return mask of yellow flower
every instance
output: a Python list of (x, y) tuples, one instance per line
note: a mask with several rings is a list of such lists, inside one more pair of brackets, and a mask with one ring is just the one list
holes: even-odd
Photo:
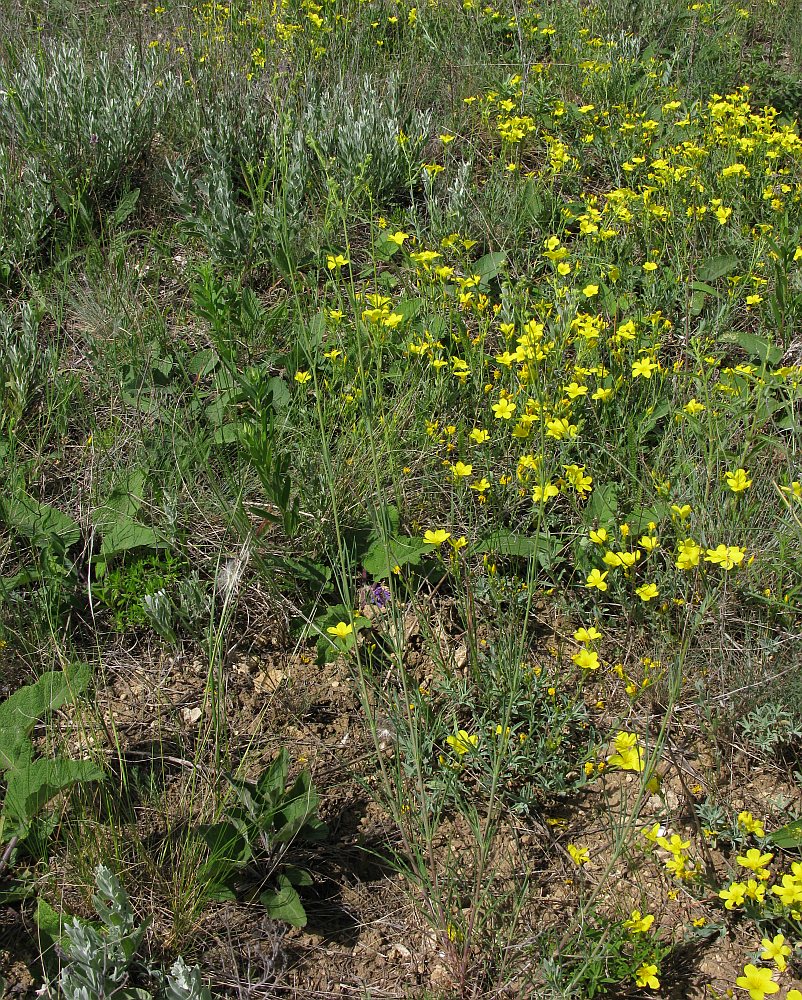
[(741, 811), (738, 815), (737, 819), (738, 825), (742, 827), (746, 832), (752, 834), (760, 839), (765, 836), (765, 830), (762, 822), (754, 818), (751, 812), (747, 811)]
[(331, 271), (342, 268), (351, 262), (341, 254), (334, 255), (328, 254), (326, 260), (327, 268)]
[(294, 377), (294, 381), (300, 384), (304, 384), (310, 381), (312, 376), (309, 371), (297, 371)]
[(587, 298), (593, 297), (598, 294), (599, 288), (598, 284), (588, 284), (582, 289), (583, 295)]
[(786, 874), (782, 876), (782, 885), (773, 885), (771, 889), (772, 893), (778, 896), (783, 905), (790, 907), (802, 903), (802, 885), (796, 877), (792, 875)]
[(653, 915), (649, 914), (642, 916), (640, 910), (633, 910), (630, 919), (626, 920), (623, 925), (625, 929), (629, 931), (633, 934), (644, 933), (648, 931), (652, 925), (655, 919)]
[(559, 488), (550, 481), (542, 485), (536, 485), (532, 491), (532, 499), (534, 503), (548, 502), (559, 494)]
[(759, 957), (764, 961), (773, 961), (780, 972), (784, 971), (787, 965), (786, 958), (792, 953), (792, 949), (785, 943), (785, 939), (782, 934), (778, 934), (773, 939), (763, 938), (761, 944), (764, 950)]
[(678, 542), (678, 556), (675, 564), (677, 568), (684, 570), (689, 570), (698, 566), (702, 550), (700, 546), (691, 538)]
[(596, 588), (603, 592), (609, 588), (605, 578), (607, 577), (608, 571), (601, 572), (599, 569), (593, 569), (588, 576), (584, 587), (591, 589)]
[(573, 637), (577, 642), (588, 643), (602, 638), (602, 633), (594, 626), (589, 627), (591, 628), (581, 627), (573, 633)]
[(706, 409), (705, 405), (699, 402), (695, 398), (691, 398), (687, 404), (683, 407), (684, 411), (690, 415), (694, 416), (702, 412)]
[(729, 887), (719, 891), (718, 896), (725, 901), (725, 909), (732, 910), (743, 905), (746, 895), (746, 887), (743, 883), (733, 882)]
[[(762, 882), (758, 882), (754, 879), (748, 879), (746, 885), (746, 897), (761, 903), (765, 900), (766, 888)], [(757, 874), (762, 878), (764, 876), (760, 873), (765, 873), (765, 877), (769, 877), (770, 873), (765, 869), (760, 869)]]
[(473, 428), (469, 435), (470, 439), (479, 445), (487, 441), (490, 436), (489, 431), (479, 428)]
[(448, 736), (445, 741), (460, 758), (462, 756), (477, 746), (479, 738), (477, 734), (470, 735), (467, 731), (460, 729), (456, 735)]
[(652, 261), (648, 261), (643, 264), (643, 270), (650, 272), (657, 270), (658, 264)]
[(432, 530), (430, 529), (424, 533), (424, 541), (429, 544), (436, 545), (441, 545), (451, 537), (450, 532), (447, 532), (443, 529)]
[(643, 963), (636, 971), (635, 975), (636, 985), (640, 988), (644, 988), (648, 987), (654, 990), (659, 988), (660, 984), (657, 976), (658, 968), (655, 964)]
[(614, 741), (615, 753), (608, 757), (607, 764), (619, 767), (622, 770), (641, 772), (645, 769), (642, 750), (640, 746), (637, 734), (622, 731), (615, 736)]
[(459, 461), (450, 467), (455, 479), (463, 478), (471, 476), (473, 472), (473, 468), (471, 464), (466, 464), (461, 461)]
[(647, 602), (659, 595), (659, 590), (654, 583), (648, 583), (636, 588), (636, 593), (643, 602)]
[(632, 378), (642, 377), (646, 379), (650, 379), (653, 371), (659, 368), (659, 365), (647, 357), (634, 362), (632, 366)]
[(482, 477), (482, 479), (469, 485), (471, 489), (479, 493), (485, 493), (490, 489), (491, 485), (490, 481), (486, 477)]
[(571, 858), (578, 867), (585, 865), (590, 861), (589, 849), (585, 847), (580, 847), (573, 844), (568, 844), (566, 849)]
[(493, 404), (491, 408), (494, 413), (496, 419), (500, 419), (509, 420), (516, 409), (516, 404), (505, 398), (501, 398), (497, 403)]
[(397, 231), (396, 233), (386, 235), (386, 239), (400, 247), (408, 239), (410, 234), (402, 231)]
[(743, 562), (745, 555), (745, 550), (736, 546), (728, 546), (724, 544), (720, 544), (714, 549), (706, 549), (705, 561), (720, 566), (725, 570), (729, 570)]
[(596, 544), (604, 544), (608, 539), (608, 532), (604, 527), (596, 529), (590, 529), (589, 536), (590, 540)]
[(743, 468), (739, 468), (733, 472), (729, 472), (725, 473), (725, 478), (728, 486), (732, 491), (736, 493), (744, 491), (751, 486), (752, 480), (748, 478), (747, 472)]
[(774, 855), (771, 853), (762, 854), (760, 850), (753, 848), (746, 852), (746, 856), (737, 856), (736, 860), (739, 865), (753, 871), (757, 871), (765, 866), (772, 860)]
[(328, 627), (327, 629), (327, 633), (337, 638), (342, 640), (348, 637), (353, 631), (353, 626), (347, 622), (339, 621), (336, 626)]
[(746, 964), (743, 974), (736, 979), (736, 985), (742, 989), (748, 991), (751, 1000), (765, 1000), (766, 995), (777, 993), (781, 987), (773, 980), (771, 970), (765, 968), (761, 969), (751, 964)]
[(570, 423), (568, 419), (564, 418), (555, 418), (546, 422), (547, 432), (546, 436), (559, 440), (568, 437), (576, 437), (577, 426)]
[(573, 662), (583, 670), (597, 670), (600, 666), (598, 653), (583, 648), (577, 653), (572, 656)]

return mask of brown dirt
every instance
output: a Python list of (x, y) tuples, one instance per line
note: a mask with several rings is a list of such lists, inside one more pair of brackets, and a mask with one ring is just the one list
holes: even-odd
[[(170, 845), (191, 820), (203, 817), (219, 779), (202, 741), (211, 721), (206, 697), (210, 671), (198, 655), (166, 655), (146, 638), (108, 645), (99, 667), (95, 711), (62, 710), (59, 730), (72, 750), (99, 753), (113, 775), (120, 759), (162, 785), (157, 802), (142, 798), (116, 818), (124, 830), (124, 843), (110, 841), (102, 797), (90, 795), (77, 804), (83, 811), (80, 844), (72, 832), (52, 872), (39, 874), (42, 893), (69, 911), (91, 917), (89, 884), (93, 864), (116, 851), (135, 910), (154, 917), (146, 942), (155, 960), (168, 961), (179, 949), (190, 963), (197, 962), (218, 993), (240, 997), (447, 997), (465, 994), (456, 971), (461, 941), (435, 935), (425, 917), (427, 897), (416, 897), (389, 861), (388, 849), (402, 844), (389, 816), (371, 799), (365, 765), (375, 754), (354, 681), (345, 661), (318, 667), (313, 650), (293, 646), (281, 630), (242, 651), (234, 650), (222, 663), (228, 768), (245, 759), (254, 775), (286, 745), (296, 768), (308, 767), (322, 796), (321, 817), (329, 824), (330, 836), (309, 855), (316, 882), (304, 898), (309, 920), (305, 929), (292, 929), (268, 919), (257, 902), (209, 903), (190, 915), (176, 937), (177, 869)], [(617, 849), (614, 817), (632, 815), (638, 795), (638, 776), (610, 771), (574, 798), (540, 817), (506, 817), (496, 836), (480, 897), (495, 904), (480, 914), (461, 909), (462, 923), (475, 921), (476, 944), (462, 959), (463, 968), (481, 970), (484, 944), (504, 935), (505, 901), (525, 877), (532, 888), (512, 940), (506, 990), (494, 996), (539, 996), (541, 988), (528, 961), (519, 958), (532, 934), (551, 927), (570, 954), (578, 939), (566, 916), (581, 898), (594, 897), (600, 911), (623, 920), (632, 908), (654, 913), (663, 937), (678, 944), (663, 970), (664, 998), (699, 998), (725, 994), (757, 945), (754, 928), (726, 917), (714, 892), (705, 897), (667, 878), (659, 853), (638, 845)], [(673, 726), (658, 793), (644, 797), (632, 826), (639, 831), (659, 821), (691, 843), (690, 853), (724, 884), (734, 861), (706, 841), (691, 807), (706, 796), (724, 793), (731, 805), (769, 818), (802, 801), (780, 769), (759, 768), (736, 751), (728, 758), (715, 757), (685, 715)], [(0, 970), (10, 995), (30, 996), (40, 975), (30, 904), (0, 906)], [(434, 867), (460, 869), (460, 883), (468, 886), (475, 875), (475, 840), (465, 821), (456, 816), (444, 822), (432, 847)], [(431, 627), (441, 659), (459, 671), (465, 653), (445, 601)], [(438, 669), (411, 624), (408, 637), (408, 666), (421, 681), (430, 682)], [(590, 706), (601, 695), (619, 710), (627, 703), (613, 690), (587, 689)], [(588, 847), (591, 861), (579, 870), (566, 851), (568, 843)], [(722, 934), (691, 936), (691, 921), (703, 918)], [(27, 678), (10, 668), (3, 677), (4, 695)], [(543, 649), (558, 645), (559, 636), (546, 637)], [(452, 914), (465, 904), (456, 898)]]

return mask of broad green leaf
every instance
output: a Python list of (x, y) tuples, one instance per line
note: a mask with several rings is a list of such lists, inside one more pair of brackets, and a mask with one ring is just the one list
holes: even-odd
[(393, 537), (388, 539), (386, 545), (380, 538), (373, 542), (363, 560), (363, 567), (366, 572), (375, 579), (384, 579), (390, 576), (396, 566), (417, 565), (426, 554), (432, 549), (422, 538), (408, 537)]
[(235, 892), (223, 882), (212, 881), (207, 884), (204, 891), (204, 896), (211, 901), (222, 902), (235, 902), (237, 897)]
[(220, 359), (215, 350), (208, 348), (199, 351), (192, 356), (187, 365), (188, 372), (193, 375), (199, 380), (212, 373), (220, 365)]
[(403, 316), (406, 321), (416, 317), (423, 305), (424, 300), (420, 298), (406, 298), (401, 300), (393, 307), (393, 311)]
[(28, 586), (33, 583), (37, 582), (42, 576), (41, 570), (34, 568), (24, 568), (12, 576), (0, 578), (0, 596), (11, 593), (15, 589)]
[(81, 534), (80, 526), (73, 518), (52, 506), (40, 503), (28, 495), (22, 494), (11, 498), (7, 503), (2, 505), (3, 512), (10, 527), (29, 538), (36, 544), (46, 544), (49, 536), (56, 535), (67, 548), (79, 541)]
[(671, 408), (669, 402), (663, 402), (654, 407), (651, 413), (644, 413), (641, 418), (636, 421), (639, 441), (643, 441), (646, 436), (653, 430), (657, 423), (667, 416)]
[(744, 350), (749, 356), (759, 359), (762, 363), (775, 364), (779, 361), (783, 353), (783, 349), (775, 345), (766, 338), (759, 336), (748, 331), (738, 331), (733, 335), (734, 342)]
[(87, 664), (78, 664), (66, 671), (45, 672), (34, 684), (24, 686), (16, 691), (0, 704), (0, 769), (12, 765), (15, 758), (14, 746), (19, 744), (19, 737), (27, 737), (38, 720), (69, 702), (87, 687), (91, 678), (91, 671)]
[(248, 862), (253, 854), (250, 847), (237, 826), (230, 822), (224, 821), (218, 823), (201, 827), (199, 833), (209, 849), (210, 857), (208, 864), (214, 867), (220, 863), (240, 866)]
[(319, 801), (319, 797), (311, 782), (311, 777), (308, 771), (301, 771), (291, 789), (287, 791), (275, 820), (277, 829), (274, 834), (274, 842), (279, 843), (288, 843), (294, 839), (302, 828), (308, 817), (316, 812)]
[(106, 501), (94, 512), (94, 524), (101, 534), (108, 532), (121, 520), (130, 520), (134, 518), (142, 505), (143, 495), (146, 478), (146, 472), (141, 469), (133, 469), (128, 471), (115, 485)]
[(737, 257), (730, 255), (718, 255), (709, 259), (698, 269), (697, 274), (698, 278), (704, 282), (711, 282), (730, 273), (739, 267), (740, 262)]
[(533, 180), (529, 178), (526, 182), (521, 192), (519, 200), (519, 209), (522, 216), (528, 221), (533, 222), (541, 220), (546, 209), (544, 199), (539, 189)]
[(782, 849), (791, 849), (798, 848), (802, 843), (802, 819), (798, 819), (769, 834), (768, 838), (773, 844)]
[(256, 793), (262, 799), (267, 798), (272, 802), (277, 802), (285, 790), (289, 766), (289, 755), (287, 749), (282, 747), (275, 759), (261, 774), (256, 784)]
[(70, 915), (62, 911), (57, 911), (43, 898), (39, 896), (34, 914), (34, 919), (39, 930), (43, 934), (52, 942), (60, 941), (62, 934), (62, 929), (69, 919), (71, 919)]
[(326, 330), (326, 316), (324, 311), (320, 310), (308, 321), (306, 343), (307, 347), (310, 351), (321, 344)]
[(492, 553), (523, 558), (536, 558), (543, 568), (549, 568), (552, 564), (556, 555), (557, 547), (557, 541), (551, 536), (541, 533), (524, 534), (507, 529), (502, 528), (495, 531), (485, 538), (481, 540), (471, 549), (474, 554)]
[(139, 199), (140, 192), (140, 188), (136, 188), (131, 191), (127, 192), (120, 200), (113, 213), (113, 218), (116, 225), (120, 226), (128, 219), (133, 212)]
[(289, 865), (283, 868), (283, 873), (292, 884), (297, 887), (307, 887), (313, 885), (313, 880), (312, 876), (307, 870), (299, 868), (295, 866)]
[(703, 292), (696, 290), (691, 297), (689, 309), (691, 315), (695, 317), (700, 315), (704, 307), (707, 300), (707, 296)]
[(286, 876), (279, 874), (277, 880), (279, 887), (275, 890), (268, 890), (262, 893), (259, 898), (271, 918), (284, 921), (295, 927), (304, 927), (307, 922), (307, 917), (299, 896), (291, 881)]
[(141, 525), (129, 518), (121, 517), (103, 537), (100, 552), (101, 559), (106, 563), (119, 553), (133, 549), (140, 548), (158, 549), (164, 547), (164, 543), (160, 541), (152, 528)]
[(224, 445), (235, 444), (239, 441), (241, 434), (242, 424), (238, 422), (229, 422), (219, 427), (215, 432), (213, 436), (213, 443), (217, 445)]
[(273, 376), (268, 382), (268, 389), (270, 389), (273, 408), (277, 411), (285, 410), (289, 406), (292, 396), (285, 380), (277, 376)]
[(703, 282), (695, 281), (697, 282), (692, 282), (690, 286), (692, 290), (709, 294), (717, 298), (720, 298), (720, 293), (712, 286)]
[(610, 482), (593, 490), (586, 508), (587, 518), (594, 520), (602, 526), (609, 524), (615, 521), (618, 504), (618, 487), (616, 483)]
[(633, 532), (641, 532), (645, 530), (650, 522), (659, 524), (661, 520), (669, 515), (670, 511), (670, 504), (659, 502), (650, 507), (642, 507), (634, 509), (626, 518), (626, 522)]
[(501, 251), (489, 253), (481, 257), (475, 263), (468, 265), (468, 270), (471, 275), (479, 275), (483, 284), (487, 284), (492, 280), (496, 278), (506, 264), (507, 257), (505, 252)]
[[(380, 239), (375, 246), (376, 254), (379, 260), (388, 260), (401, 250), (401, 246), (393, 241), (386, 239)], [(369, 279), (373, 276), (373, 266), (364, 268), (360, 274), (361, 277)]]
[(15, 834), (22, 837), (27, 834), (32, 819), (56, 795), (79, 783), (104, 780), (105, 774), (91, 761), (76, 761), (65, 759), (47, 759), (31, 760), (22, 755), (17, 761), (14, 767), (7, 772), (7, 785), (2, 814), (10, 822)]

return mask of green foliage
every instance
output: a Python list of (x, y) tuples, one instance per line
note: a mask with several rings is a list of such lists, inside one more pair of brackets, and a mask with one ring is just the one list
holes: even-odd
[(14, 273), (19, 274), (25, 266), (32, 264), (38, 255), (45, 240), (51, 223), (53, 204), (49, 188), (42, 175), (41, 169), (36, 159), (23, 157), (15, 150), (0, 144), (0, 280), (7, 281)]
[[(180, 956), (166, 976), (134, 961), (148, 924), (138, 925), (127, 894), (119, 881), (108, 868), (100, 864), (96, 871), (97, 892), (92, 899), (100, 921), (98, 925), (74, 918), (63, 923), (63, 933), (57, 938), (65, 960), (56, 984), (45, 984), (44, 996), (69, 1000), (114, 997), (124, 1000), (151, 1000), (155, 997), (165, 1000), (211, 1000), (212, 994), (202, 983), (198, 968), (189, 969)], [(61, 922), (53, 923), (52, 914), (41, 911), (40, 925), (54, 935)], [(162, 990), (151, 992), (135, 984), (155, 977), (163, 980)]]
[(136, 518), (143, 504), (147, 472), (145, 468), (128, 469), (114, 486), (106, 500), (98, 509), (95, 515), (95, 525), (101, 535), (100, 550), (95, 562), (97, 574), (102, 578), (106, 572), (109, 563), (133, 550), (158, 550), (165, 546), (152, 527), (143, 524)]
[[(123, 632), (147, 624), (149, 620), (145, 602), (148, 598), (165, 589), (173, 589), (181, 578), (184, 567), (183, 561), (169, 549), (162, 552), (148, 552), (130, 555), (108, 570), (100, 579), (93, 589), (95, 596), (111, 611), (114, 631)], [(133, 540), (137, 540), (141, 535), (132, 535)], [(150, 529), (141, 529), (141, 531), (150, 533)], [(130, 548), (142, 548), (141, 544)]]
[(241, 874), (261, 872), (271, 878), (273, 884), (258, 897), (271, 917), (298, 926), (306, 925), (306, 915), (296, 888), (313, 884), (308, 870), (292, 862), (291, 848), (304, 843), (318, 841), (327, 835), (327, 828), (317, 817), (319, 798), (308, 771), (301, 771), (292, 783), (288, 783), (289, 756), (283, 747), (276, 759), (255, 782), (230, 778), (230, 787), (236, 803), (226, 810), (226, 818), (218, 823), (201, 827), (199, 833), (208, 848), (208, 859), (198, 874), (209, 898), (233, 898), (233, 890)]
[(755, 708), (739, 719), (737, 725), (743, 737), (751, 747), (766, 759), (771, 760), (784, 752), (791, 753), (802, 737), (802, 726), (795, 717), (774, 699)]
[(629, 990), (634, 989), (640, 970), (652, 965), (657, 973), (671, 949), (649, 933), (638, 933), (627, 927), (625, 921), (610, 918), (602, 913), (593, 913), (586, 916), (580, 933), (570, 941), (561, 940), (555, 947), (560, 960), (550, 959), (544, 965), (544, 972), (547, 983), (554, 988), (564, 990), (563, 996), (594, 998), (610, 994), (617, 995), (620, 989)]
[(315, 158), (320, 184), (335, 182), (345, 201), (370, 199), (379, 204), (385, 204), (404, 196), (416, 183), (420, 170), (420, 163), (431, 120), (431, 113), (411, 107), (403, 101), (398, 78), (392, 76), (384, 82), (367, 75), (357, 80), (340, 80), (309, 96), (306, 101), (302, 127)]
[(91, 675), (88, 666), (82, 665), (67, 671), (45, 673), (35, 684), (23, 686), (0, 705), (0, 770), (4, 771), (6, 787), (0, 819), (0, 840), (7, 841), (13, 837), (22, 840), (30, 833), (33, 823), (53, 798), (77, 784), (102, 780), (106, 776), (94, 763), (58, 757), (51, 758), (37, 757), (29, 736), (36, 722), (61, 706), (70, 702), (89, 685)]
[[(38, 342), (40, 317), (31, 302), (24, 302), (12, 312), (5, 308), (0, 308), (0, 434), (12, 434), (34, 401), (38, 392), (42, 389), (56, 361), (56, 351), (51, 347), (42, 350)], [(1, 245), (12, 247), (10, 242)], [(12, 184), (9, 190), (17, 190)]]
[(296, 107), (291, 103), (271, 126), (267, 126), (260, 89), (254, 85), (247, 89), (233, 108), (220, 97), (212, 102), (209, 125), (200, 131), (201, 153), (197, 167), (191, 157), (179, 156), (170, 163), (173, 193), (189, 232), (203, 242), (216, 260), (229, 265), (243, 260), (270, 261), (281, 271), (288, 269), (287, 253), (296, 250), (307, 257), (298, 239), (302, 231), (304, 200), (313, 194), (364, 202), (367, 198), (384, 204), (407, 196), (417, 181), (431, 114), (405, 108), (396, 76), (382, 82), (365, 75), (356, 86), (343, 80), (322, 88), (312, 86)]
[(134, 169), (147, 151), (171, 101), (178, 95), (179, 80), (166, 70), (158, 56), (129, 46), (114, 59), (102, 51), (94, 57), (87, 55), (82, 46), (64, 40), (38, 52), (22, 50), (12, 68), (4, 67), (0, 73), (3, 95), (0, 101), (0, 123), (16, 147), (37, 158), (53, 193), (68, 216), (81, 212), (88, 220), (97, 204), (102, 204), (128, 184)]

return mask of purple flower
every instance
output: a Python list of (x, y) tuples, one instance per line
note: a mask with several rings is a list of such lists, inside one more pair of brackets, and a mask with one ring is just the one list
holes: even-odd
[(380, 609), (383, 609), (388, 606), (391, 600), (391, 594), (389, 589), (381, 583), (375, 583), (369, 589), (369, 593), (368, 598), (369, 602)]

